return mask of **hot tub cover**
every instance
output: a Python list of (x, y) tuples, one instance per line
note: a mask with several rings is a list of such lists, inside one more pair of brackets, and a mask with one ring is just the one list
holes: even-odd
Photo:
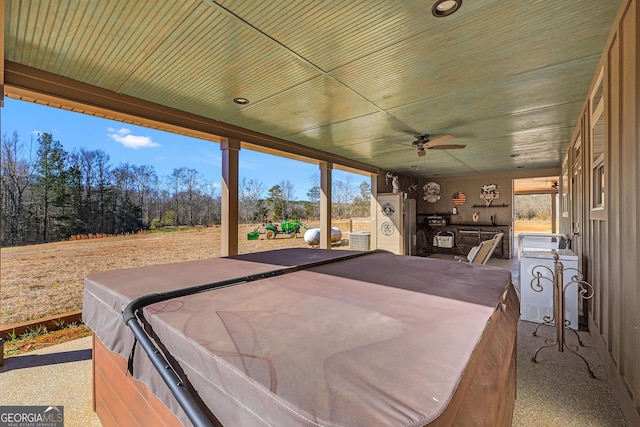
[[(511, 284), (511, 274), (505, 269), (417, 257), (398, 256), (388, 253), (375, 253), (281, 276), (152, 304), (143, 310), (152, 334), (173, 359), (174, 366), (183, 373), (210, 410), (225, 426), (424, 426), (437, 418), (447, 407), (492, 314), (500, 307)], [(336, 258), (351, 252), (310, 249), (287, 249), (254, 254), (96, 273), (85, 279), (84, 319), (107, 348), (128, 358), (134, 338), (122, 320), (122, 310), (130, 301), (145, 294), (182, 288), (329, 258)], [(142, 351), (135, 352), (134, 373), (188, 426), (189, 421)]]

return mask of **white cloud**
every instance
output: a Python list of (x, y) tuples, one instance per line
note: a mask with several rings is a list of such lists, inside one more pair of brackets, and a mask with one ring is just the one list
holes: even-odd
[(136, 149), (141, 148), (155, 147), (159, 147), (161, 145), (153, 141), (150, 137), (144, 136), (140, 136), (132, 135), (130, 130), (126, 128), (122, 128), (118, 130), (112, 128), (108, 128), (109, 133), (108, 136), (117, 142), (128, 148)]

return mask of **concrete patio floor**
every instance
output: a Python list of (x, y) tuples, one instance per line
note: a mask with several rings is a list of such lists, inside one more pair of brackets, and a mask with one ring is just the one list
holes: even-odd
[(64, 427), (100, 427), (101, 423), (92, 409), (92, 337), (86, 337), (16, 356), (8, 357), (4, 360), (4, 366), (0, 367), (0, 401), (3, 406), (64, 406)]

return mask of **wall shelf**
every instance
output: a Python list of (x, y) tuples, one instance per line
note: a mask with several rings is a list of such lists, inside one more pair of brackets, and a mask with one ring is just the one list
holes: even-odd
[(493, 204), (488, 206), (484, 205), (475, 204), (471, 207), (476, 208), (492, 208), (505, 207), (509, 207), (509, 204)]

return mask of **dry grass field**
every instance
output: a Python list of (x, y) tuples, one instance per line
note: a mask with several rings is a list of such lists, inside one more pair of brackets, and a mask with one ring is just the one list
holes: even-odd
[[(2, 248), (0, 254), (0, 326), (55, 315), (82, 308), (83, 278), (92, 273), (108, 270), (168, 263), (216, 257), (220, 256), (221, 234), (219, 226), (205, 229), (159, 233), (135, 236), (112, 237), (90, 240), (71, 241), (12, 248)], [(239, 250), (241, 254), (293, 247), (309, 247), (301, 236), (293, 239), (281, 234), (275, 240), (267, 240), (262, 234), (259, 240), (247, 240), (247, 234), (255, 229), (256, 225), (241, 225), (239, 233)], [(349, 220), (334, 220), (333, 226), (342, 229), (343, 239), (348, 237)], [(318, 227), (317, 223), (306, 223), (310, 227)]]
[(531, 232), (552, 233), (552, 225), (550, 221), (515, 221), (514, 228), (514, 236), (521, 232)]

